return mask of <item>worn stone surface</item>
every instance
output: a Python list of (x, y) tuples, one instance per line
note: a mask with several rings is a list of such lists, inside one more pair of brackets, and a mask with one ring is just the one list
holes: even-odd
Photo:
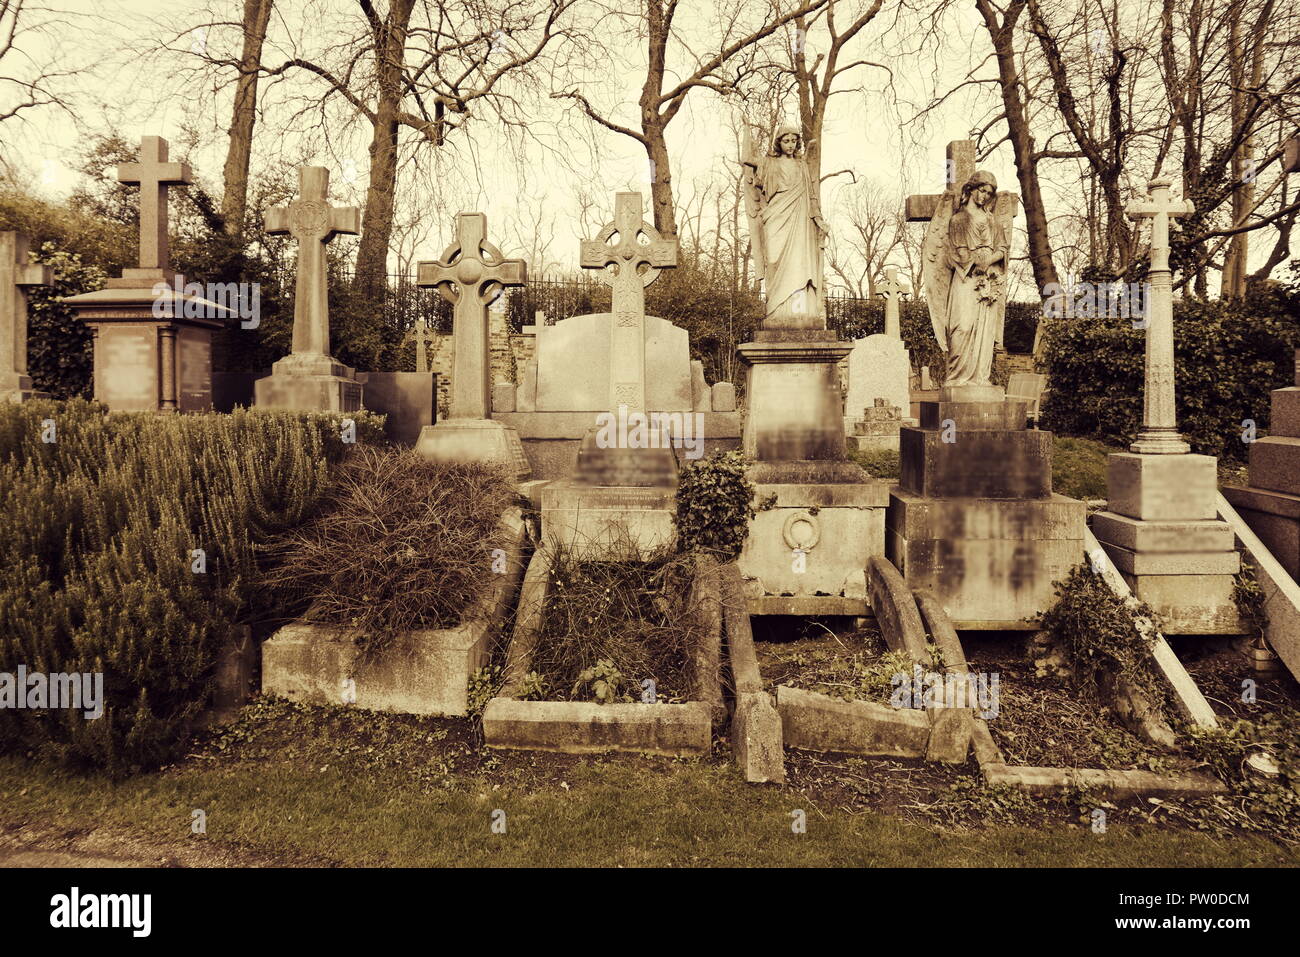
[(213, 681), (212, 715), (215, 722), (222, 723), (233, 719), (253, 693), (253, 676), (257, 666), (260, 648), (253, 639), (250, 626), (237, 626), (218, 653)]
[(711, 407), (713, 412), (734, 412), (736, 407), (735, 385), (729, 382), (717, 382), (712, 385)]
[(1270, 435), (1256, 440), (1250, 444), (1248, 454), (1250, 485), (1254, 487), (1294, 495), (1300, 494), (1300, 438), (1277, 435)]
[(1211, 520), (1215, 517), (1214, 496), (1217, 485), (1217, 462), (1212, 456), (1185, 454), (1150, 454), (1116, 453), (1108, 456), (1107, 476), (1108, 510), (1120, 515), (1145, 520)]
[(819, 332), (821, 339), (759, 341), (742, 344), (737, 351), (747, 367), (747, 409), (743, 447), (746, 453), (762, 462), (822, 460), (843, 460), (845, 447), (844, 413), (836, 363), (848, 353), (852, 345), (830, 338), (831, 333)]
[(1233, 597), (1234, 576), (1205, 574), (1134, 575), (1120, 572), (1137, 598), (1152, 606), (1164, 621), (1164, 631), (1169, 634), (1241, 634), (1250, 629), (1241, 619)]
[(1028, 404), (1023, 401), (1000, 397), (994, 399), (957, 401), (942, 399), (935, 401), (922, 401), (918, 403), (920, 427), (924, 429), (942, 430), (951, 426), (956, 432), (989, 431), (1018, 431), (1026, 429)]
[[(861, 574), (871, 556), (884, 554), (884, 511), (882, 507), (802, 505), (780, 505), (760, 512), (751, 520), (750, 529), (738, 561), (744, 576), (761, 580), (767, 592), (774, 595), (809, 596), (819, 595), (838, 596), (846, 594), (846, 585), (861, 580)], [(756, 497), (761, 501), (770, 494), (769, 486), (759, 485)], [(877, 492), (866, 485), (864, 492), (873, 495)]]
[(978, 621), (985, 627), (1024, 627), (1023, 619), (1035, 619), (1056, 600), (1052, 583), (1065, 578), (1082, 557), (1085, 503), (1058, 495), (1036, 500), (992, 499), (930, 499), (896, 488), (887, 513), (886, 553), (913, 589), (930, 589), (960, 629)]
[(1235, 575), (1240, 571), (1240, 561), (1236, 550), (1195, 552), (1148, 552), (1134, 551), (1113, 545), (1099, 535), (1099, 539), (1108, 556), (1122, 573), (1141, 576), (1158, 575), (1192, 575), (1196, 576)]
[(648, 487), (634, 488), (601, 488), (570, 481), (554, 481), (542, 489), (542, 538), (552, 547), (567, 547), (579, 555), (621, 557), (631, 560), (670, 544), (675, 540), (676, 530), (672, 520), (675, 513), (675, 490), (671, 488)]
[(785, 783), (783, 726), (781, 718), (769, 695), (761, 692), (738, 692), (730, 732), (733, 753), (748, 783)]
[(516, 411), (516, 394), (517, 388), (514, 382), (495, 382), (492, 388), (491, 410), (494, 416), (499, 413), (512, 412)]
[(502, 697), (514, 697), (518, 692), (518, 685), (532, 668), (532, 661), (544, 621), (544, 612), (553, 564), (553, 552), (543, 545), (535, 550), (529, 562), (520, 590), (513, 629), (508, 647), (504, 670)]
[(483, 716), (484, 743), (493, 748), (583, 753), (625, 751), (675, 756), (708, 752), (711, 746), (711, 719), (709, 707), (699, 701), (680, 704), (634, 704), (616, 703), (521, 701), (498, 697), (489, 702)]
[(964, 764), (971, 747), (973, 718), (969, 709), (959, 708), (937, 708), (927, 712), (931, 720), (931, 730), (926, 753), (926, 760), (952, 764)]
[(1227, 486), (1221, 490), (1226, 500), (1236, 511), (1269, 552), (1293, 579), (1300, 579), (1300, 497), (1254, 489)]
[(1051, 465), (1052, 433), (1033, 430), (955, 430), (952, 442), (945, 441), (945, 432), (926, 429), (903, 428), (900, 438), (900, 487), (929, 498), (951, 497), (1041, 499), (1051, 494)]
[(855, 424), (861, 417), (863, 408), (874, 406), (875, 399), (884, 398), (887, 407), (897, 407), (901, 413), (909, 409), (910, 356), (901, 339), (886, 334), (869, 336), (855, 341), (848, 357), (848, 386), (845, 401), (845, 433), (853, 433)]
[(882, 636), (891, 651), (906, 652), (913, 661), (928, 669), (933, 665), (927, 647), (926, 630), (908, 584), (894, 565), (882, 556), (874, 556), (868, 563), (868, 584), (873, 609)]
[(717, 561), (710, 555), (698, 554), (695, 561), (695, 571), (690, 598), (690, 607), (699, 625), (698, 638), (690, 652), (692, 681), (692, 698), (709, 706), (714, 727), (721, 727), (726, 717), (726, 708), (723, 700), (721, 678), (721, 650), (723, 634), (722, 585)]
[(1232, 531), (1224, 522), (1216, 520), (1184, 521), (1144, 521), (1106, 511), (1100, 511), (1089, 515), (1090, 525), (1099, 539), (1123, 549), (1145, 553), (1202, 552), (1223, 552), (1234, 548)]
[(1300, 387), (1289, 387), (1271, 391), (1271, 413), (1269, 431), (1272, 436), (1300, 437)]
[(1223, 793), (1226, 789), (1218, 779), (1197, 772), (1177, 773), (1160, 773), (1136, 770), (1068, 769), (996, 765), (984, 765), (982, 769), (987, 783), (1014, 786), (1033, 794), (1053, 794), (1068, 788), (1095, 790), (1114, 798), (1127, 798), (1153, 796), (1187, 797), (1208, 796)]
[(429, 461), (452, 464), (469, 462), (499, 466), (507, 469), (517, 482), (526, 480), (532, 475), (516, 430), (493, 419), (457, 418), (422, 427), (414, 450)]
[(692, 406), (695, 411), (707, 412), (712, 410), (712, 393), (705, 376), (703, 362), (699, 360), (691, 360), (692, 384)]
[(813, 692), (781, 685), (777, 689), (777, 709), (781, 717), (784, 746), (808, 750), (916, 758), (925, 756), (930, 734), (930, 723), (924, 711), (895, 708), (875, 702), (843, 701)]
[(388, 440), (409, 446), (415, 445), (423, 428), (434, 423), (436, 411), (436, 375), (432, 373), (408, 372), (356, 373), (357, 382), (362, 386), (365, 409), (385, 416), (384, 430)]

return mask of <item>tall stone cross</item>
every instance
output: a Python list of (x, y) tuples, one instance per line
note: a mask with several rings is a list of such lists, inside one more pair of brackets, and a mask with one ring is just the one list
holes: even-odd
[(906, 289), (898, 280), (896, 266), (886, 266), (886, 278), (877, 284), (877, 294), (885, 299), (885, 334), (896, 339), (901, 338), (899, 310), (899, 299)]
[(143, 270), (169, 270), (168, 223), (168, 187), (172, 185), (187, 185), (193, 180), (188, 164), (168, 162), (168, 142), (159, 136), (144, 136), (142, 140), (137, 162), (122, 164), (117, 168), (117, 178), (120, 183), (140, 186), (139, 213), (139, 268)]
[[(951, 141), (946, 147), (945, 182), (947, 187), (959, 193), (962, 185), (976, 172), (976, 143), (972, 140)], [(908, 196), (905, 201), (905, 219), (910, 222), (924, 222), (932, 219), (945, 193), (935, 194), (916, 194)], [(1019, 195), (998, 190), (995, 208), (1001, 208), (1003, 203), (1011, 203), (1009, 213), (1014, 216), (1018, 209)]]
[(443, 298), (454, 305), (453, 322), (453, 360), (449, 418), (488, 419), (490, 411), (491, 374), (487, 306), (503, 291), (497, 287), (524, 286), (527, 281), (527, 265), (525, 260), (504, 258), (498, 248), (487, 240), (487, 219), (483, 213), (460, 213), (457, 217), (457, 241), (446, 248), (440, 260), (417, 263), (417, 286), (436, 288)]
[(267, 210), (264, 223), (266, 232), (273, 235), (290, 234), (299, 244), (296, 277), (292, 353), (297, 354), (329, 355), (330, 345), (325, 245), (338, 234), (358, 234), (360, 230), (360, 211), (354, 207), (334, 208), (328, 202), (329, 170), (323, 167), (302, 166), (299, 170), (299, 198), (285, 207)]
[(1149, 181), (1147, 200), (1134, 200), (1125, 210), (1129, 218), (1136, 221), (1147, 218), (1152, 220), (1146, 336), (1143, 427), (1130, 447), (1133, 453), (1162, 454), (1178, 454), (1190, 452), (1190, 447), (1178, 433), (1175, 406), (1175, 380), (1171, 274), (1169, 262), (1169, 218), (1190, 215), (1195, 209), (1190, 200), (1171, 200), (1169, 193), (1171, 182), (1168, 178)]
[(31, 390), (31, 381), (27, 374), (27, 286), (50, 285), (54, 280), (51, 266), (28, 263), (29, 240), (26, 234), (10, 231), (0, 232), (0, 400), (11, 398), (22, 401)]
[(418, 318), (403, 340), (403, 342), (414, 341), (416, 353), (415, 363), (417, 372), (425, 373), (430, 371), (428, 361), (428, 345), (432, 343), (436, 335), (426, 318)]
[[(657, 279), (660, 269), (676, 267), (678, 247), (676, 239), (663, 240), (653, 226), (643, 221), (643, 198), (640, 192), (617, 192), (614, 222), (605, 225), (595, 239), (582, 241), (580, 266), (589, 270), (615, 266), (612, 276), (606, 273), (606, 280), (612, 287), (612, 312), (610, 360), (611, 411), (617, 412), (621, 405), (631, 411), (647, 412), (645, 393), (645, 288)], [(648, 243), (639, 242), (641, 233), (647, 237)], [(609, 242), (617, 234), (617, 244)]]

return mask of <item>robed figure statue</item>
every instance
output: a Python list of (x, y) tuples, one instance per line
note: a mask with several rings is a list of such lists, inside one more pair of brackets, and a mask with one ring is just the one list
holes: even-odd
[(996, 179), (988, 172), (978, 171), (960, 187), (960, 194), (947, 193), (929, 223), (922, 251), (924, 284), (935, 337), (947, 354), (947, 372), (943, 385), (945, 390), (973, 387), (989, 389), (994, 347), (1002, 339), (1007, 293), (1006, 276), (1009, 248), (1010, 210), (999, 216)]
[(825, 328), (822, 268), (822, 249), (827, 233), (816, 197), (812, 175), (804, 157), (804, 143), (798, 126), (786, 123), (777, 129), (767, 155), (755, 157), (748, 128), (744, 130), (741, 161), (744, 172), (746, 205), (749, 220), (752, 258), (765, 286), (766, 310), (763, 328)]

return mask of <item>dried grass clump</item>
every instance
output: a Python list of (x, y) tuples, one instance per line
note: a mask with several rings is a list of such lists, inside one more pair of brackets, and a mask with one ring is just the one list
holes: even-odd
[(383, 652), (403, 631), (454, 627), (476, 610), (476, 602), (494, 577), (504, 571), (505, 536), (499, 524), (502, 512), (517, 499), (505, 472), (484, 466), (432, 464), (414, 452), (364, 448), (358, 448), (343, 466), (317, 517), (279, 540), (270, 551), (274, 564), (267, 581), (288, 604), (310, 604), (303, 616), (309, 621), (358, 627), (357, 644), (367, 658)]
[(544, 679), (553, 697), (588, 698), (586, 687), (570, 695), (582, 672), (602, 662), (611, 662), (624, 680), (616, 695), (623, 700), (641, 701), (643, 679), (653, 679), (659, 700), (685, 700), (691, 687), (690, 652), (701, 632), (701, 622), (692, 605), (693, 557), (680, 554), (661, 554), (644, 561), (578, 561), (570, 551), (560, 548), (555, 553), (542, 630), (532, 666)]

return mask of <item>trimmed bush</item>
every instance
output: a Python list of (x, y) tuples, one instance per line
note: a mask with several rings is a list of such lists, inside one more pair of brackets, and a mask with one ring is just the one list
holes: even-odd
[[(258, 550), (271, 536), (308, 518), (328, 485), (331, 465), (349, 448), (340, 439), (339, 416), (246, 411), (229, 415), (107, 414), (98, 403), (76, 400), (0, 405), (0, 565), (7, 570), (0, 588), (0, 672), (13, 674), (21, 663), (31, 672), (104, 673), (104, 714), (97, 720), (85, 720), (80, 711), (0, 710), (0, 751), (27, 751), (40, 757), (119, 775), (164, 763), (182, 752), (197, 716), (207, 703), (216, 655), (235, 627), (272, 615), (259, 569)], [(381, 418), (354, 413), (359, 443), (381, 441)]]

